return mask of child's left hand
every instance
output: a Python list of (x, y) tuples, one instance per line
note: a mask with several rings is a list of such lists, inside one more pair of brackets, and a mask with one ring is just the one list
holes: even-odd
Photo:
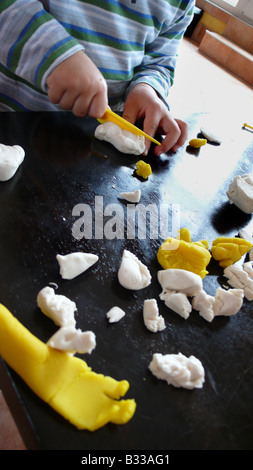
[[(143, 119), (143, 131), (152, 137), (154, 137), (157, 132), (161, 135), (166, 135), (160, 146), (156, 146), (154, 150), (155, 154), (158, 156), (170, 150), (175, 152), (186, 142), (188, 135), (188, 124), (181, 120), (175, 119), (152, 87), (144, 83), (139, 83), (134, 86), (127, 97), (122, 117), (133, 124), (135, 124), (138, 119)], [(152, 143), (146, 139), (146, 147), (144, 153), (146, 155)]]

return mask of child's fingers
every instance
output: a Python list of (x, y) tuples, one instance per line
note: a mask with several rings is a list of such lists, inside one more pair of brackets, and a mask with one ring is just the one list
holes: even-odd
[(60, 107), (64, 110), (72, 110), (74, 104), (76, 100), (78, 95), (76, 91), (68, 90), (63, 94), (59, 102)]
[(181, 135), (181, 131), (179, 126), (175, 120), (171, 117), (167, 117), (165, 121), (162, 126), (164, 133), (165, 137), (163, 141), (159, 147), (158, 145), (155, 149), (155, 154), (158, 156), (162, 154), (167, 152), (173, 148), (179, 140)]
[(73, 104), (72, 111), (75, 116), (82, 117), (87, 115), (89, 104), (88, 100), (82, 95), (79, 95)]
[(61, 87), (56, 87), (52, 85), (48, 87), (48, 96), (51, 103), (55, 104), (59, 104), (61, 99), (64, 94), (64, 89), (59, 88)]
[(67, 110), (71, 110), (75, 115), (80, 116), (88, 115), (92, 117), (99, 118), (104, 114), (107, 106), (107, 85), (105, 79), (95, 65), (83, 51), (79, 51), (74, 54), (56, 66), (47, 78), (48, 92), (49, 100), (54, 104), (59, 104), (62, 109)]
[(87, 114), (91, 117), (96, 118), (101, 118), (104, 114), (108, 106), (107, 93), (107, 87), (100, 87), (102, 88), (95, 94), (90, 102)]
[(182, 146), (183, 146), (186, 141), (188, 137), (188, 135), (189, 127), (187, 123), (181, 120), (177, 119), (175, 119), (180, 129), (181, 133), (179, 138), (175, 145), (170, 149), (174, 152), (175, 152)]
[[(151, 109), (146, 115), (143, 124), (143, 129), (145, 133), (152, 137), (155, 137), (155, 135), (159, 126), (161, 118), (161, 115), (160, 110)], [(151, 145), (151, 141), (147, 139), (146, 139), (144, 155), (147, 155)]]
[(82, 117), (87, 115), (94, 118), (101, 118), (104, 114), (106, 110), (108, 102), (107, 101), (107, 94), (103, 90), (99, 90), (99, 92), (92, 95), (87, 95), (82, 93), (76, 97), (72, 105), (72, 110), (73, 114), (77, 116)]
[(138, 119), (139, 115), (139, 107), (137, 107), (135, 102), (129, 99), (128, 99), (125, 104), (122, 116), (123, 118), (132, 124), (136, 125), (135, 124)]

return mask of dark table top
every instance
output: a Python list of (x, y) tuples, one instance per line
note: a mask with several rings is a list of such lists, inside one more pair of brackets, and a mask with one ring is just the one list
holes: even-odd
[[(37, 397), (17, 375), (1, 359), (0, 384), (28, 449), (57, 450), (203, 450), (233, 450), (253, 448), (253, 308), (253, 304), (245, 300), (239, 313), (231, 317), (217, 317), (210, 324), (193, 311), (187, 321), (168, 309), (159, 298), (161, 288), (157, 280), (158, 263), (155, 255), (164, 238), (163, 232), (151, 237), (148, 218), (140, 233), (129, 239), (126, 232), (127, 203), (119, 198), (119, 193), (140, 188), (142, 192), (140, 204), (146, 207), (150, 204), (159, 209), (163, 203), (168, 205), (169, 223), (168, 232), (185, 227), (189, 228), (193, 241), (208, 239), (209, 247), (217, 236), (236, 236), (241, 228), (246, 228), (252, 234), (252, 218), (228, 203), (226, 191), (234, 175), (251, 173), (253, 160), (252, 133), (240, 127), (219, 146), (210, 144), (195, 151), (186, 146), (176, 153), (154, 157), (152, 150), (145, 160), (151, 164), (153, 173), (146, 182), (135, 176), (135, 166), (140, 157), (121, 154), (109, 144), (94, 139), (95, 120), (79, 119), (68, 113), (0, 113), (0, 142), (9, 145), (17, 144), (22, 146), (26, 153), (24, 162), (11, 180), (0, 184), (0, 301), (36, 336), (46, 342), (58, 328), (37, 308), (36, 299), (39, 290), (52, 282), (58, 285), (57, 293), (65, 295), (77, 303), (77, 327), (83, 330), (91, 329), (96, 334), (97, 346), (90, 355), (80, 355), (95, 372), (130, 381), (130, 389), (125, 397), (136, 399), (137, 407), (134, 417), (126, 424), (121, 426), (110, 424), (92, 433), (78, 430)], [(156, 351), (165, 354), (182, 352), (185, 356), (194, 355), (201, 360), (205, 370), (204, 388), (192, 390), (177, 389), (154, 377), (147, 367)], [(118, 284), (117, 275), (122, 253), (125, 248), (137, 255), (149, 267), (152, 277), (152, 285), (140, 291), (128, 291)], [(66, 254), (75, 251), (83, 251), (97, 254), (100, 260), (92, 268), (71, 281), (61, 280), (56, 254)], [(166, 330), (153, 334), (145, 328), (142, 317), (143, 301), (147, 298), (157, 298), (160, 313), (165, 318)], [(220, 285), (227, 284), (222, 270), (213, 259), (208, 267), (209, 273), (203, 281), (206, 292), (213, 294)], [(92, 230), (90, 238), (83, 238), (80, 230), (73, 235), (73, 225), (78, 219), (78, 209), (84, 205), (90, 208)], [(119, 323), (109, 324), (104, 315), (116, 304), (127, 313)], [(197, 137), (204, 115), (194, 114), (185, 118), (190, 124), (189, 137)], [(104, 232), (99, 239), (95, 233), (95, 217), (99, 215), (98, 201), (103, 202), (102, 217)], [(118, 231), (115, 238), (109, 239), (116, 227)]]

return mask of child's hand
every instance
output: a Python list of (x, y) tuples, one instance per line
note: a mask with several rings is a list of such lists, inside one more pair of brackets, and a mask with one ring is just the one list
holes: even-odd
[(101, 73), (95, 65), (83, 51), (79, 51), (68, 58), (58, 65), (50, 74), (47, 80), (49, 100), (54, 104), (58, 104), (63, 110), (71, 110), (77, 116), (84, 116), (88, 115), (95, 118), (102, 117), (107, 107), (107, 85)]
[[(128, 96), (124, 107), (123, 118), (134, 124), (139, 119), (144, 118), (143, 125), (143, 131), (153, 137), (155, 136), (156, 132), (166, 136), (160, 146), (156, 146), (154, 151), (157, 156), (170, 150), (175, 151), (185, 143), (188, 135), (188, 124), (183, 121), (173, 118), (172, 114), (170, 113), (153, 88), (147, 84), (143, 83), (139, 83), (133, 87)], [(146, 148), (144, 154), (147, 154), (151, 144), (151, 142), (146, 140)]]

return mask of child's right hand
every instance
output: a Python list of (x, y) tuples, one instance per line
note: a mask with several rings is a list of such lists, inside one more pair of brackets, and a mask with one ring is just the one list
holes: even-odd
[(84, 116), (88, 115), (91, 117), (98, 118), (102, 117), (105, 112), (108, 105), (107, 92), (107, 84), (99, 70), (87, 55), (83, 51), (79, 51), (58, 65), (49, 75), (47, 79), (48, 91), (49, 100), (54, 104), (58, 104), (63, 110), (71, 110), (77, 116)]

